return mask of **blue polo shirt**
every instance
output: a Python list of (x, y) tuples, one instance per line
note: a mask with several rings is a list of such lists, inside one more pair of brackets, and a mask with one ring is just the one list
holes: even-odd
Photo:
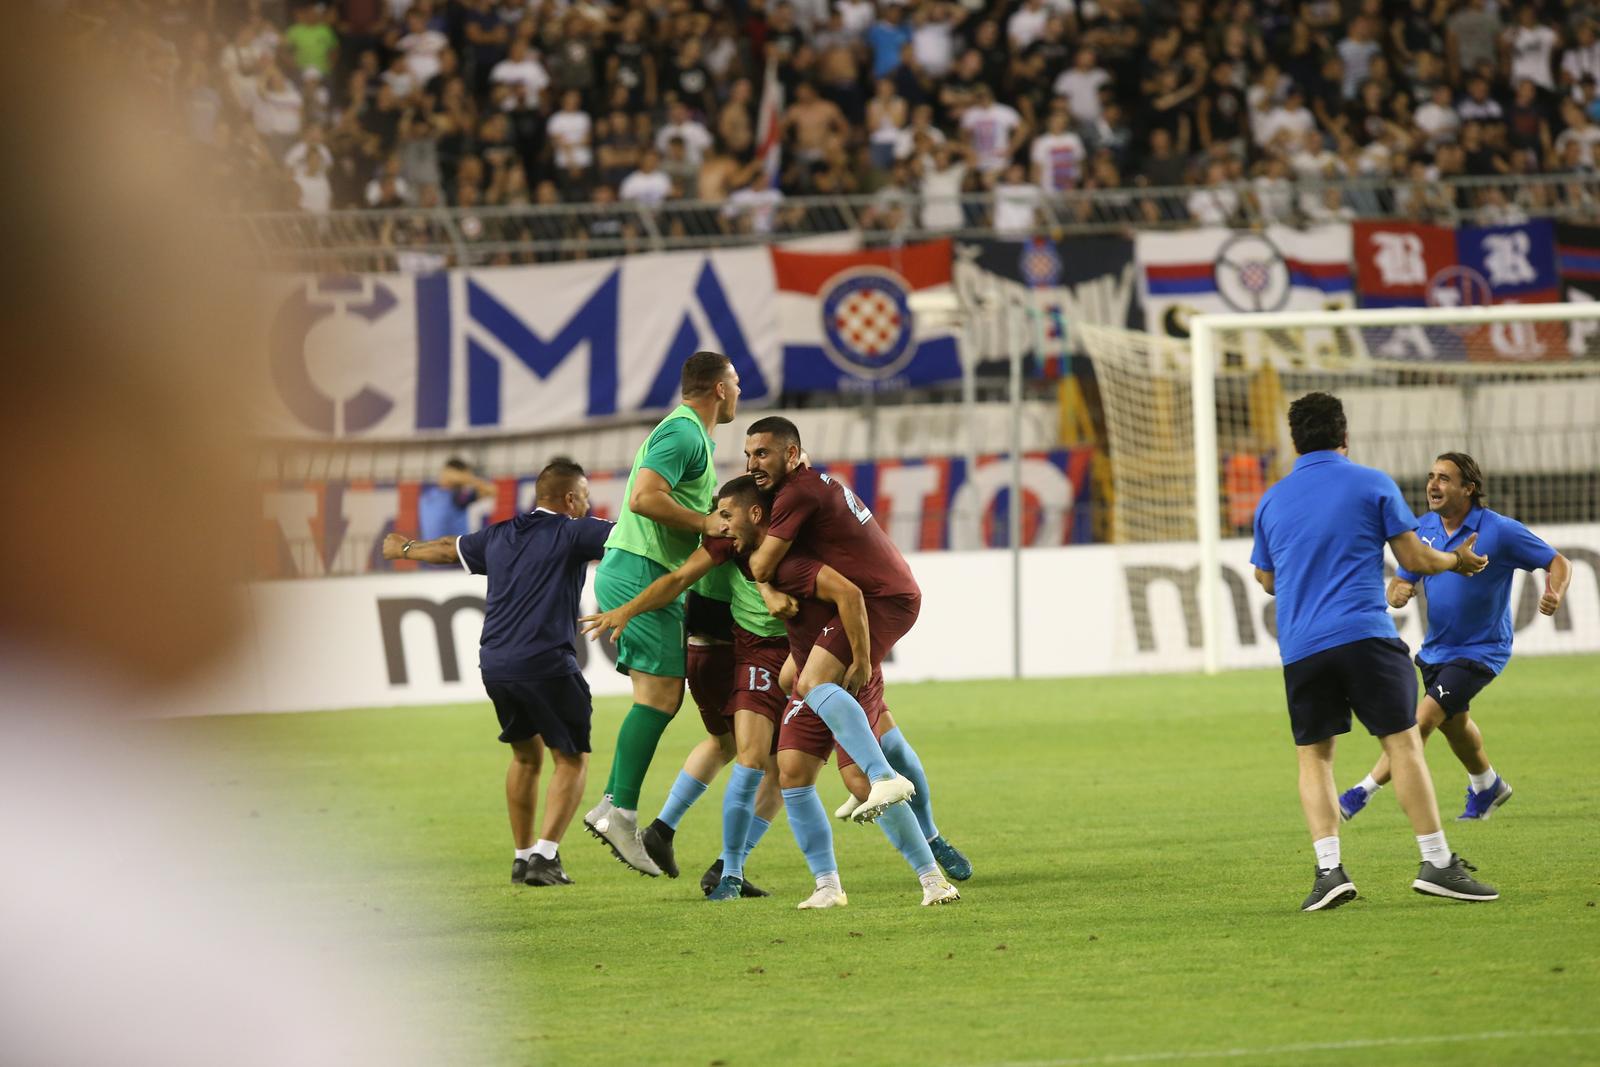
[(600, 559), (614, 523), (591, 517), (575, 520), (542, 508), (456, 539), (458, 559), (470, 573), (488, 575), (484, 624), (480, 644), (480, 668), (484, 681), (531, 681), (574, 673), (580, 670), (576, 659), (576, 626), (587, 563)]
[(1420, 519), (1417, 536), (1437, 550), (1452, 551), (1474, 532), (1479, 534), (1473, 551), (1490, 559), (1485, 569), (1471, 578), (1450, 572), (1424, 577), (1400, 568), (1397, 575), (1408, 582), (1423, 581), (1426, 598), (1427, 633), (1418, 657), (1435, 666), (1461, 658), (1481, 663), (1498, 675), (1510, 658), (1514, 638), (1509, 594), (1515, 571), (1546, 569), (1556, 556), (1555, 550), (1521, 523), (1486, 508), (1473, 507), (1452, 536), (1446, 532), (1442, 519), (1431, 511)]
[(428, 486), (420, 492), (418, 504), (420, 540), (431, 540), (449, 536), (463, 536), (469, 532), (469, 522), (467, 506), (477, 498), (476, 492), (469, 490), (451, 490), (437, 484)]
[(1393, 480), (1383, 472), (1355, 464), (1336, 451), (1317, 451), (1300, 456), (1289, 474), (1265, 492), (1255, 512), (1252, 565), (1274, 574), (1278, 641), (1281, 660), (1286, 665), (1333, 647), (1372, 637), (1398, 638), (1384, 595), (1383, 550), (1388, 539), (1417, 527), (1416, 519)]

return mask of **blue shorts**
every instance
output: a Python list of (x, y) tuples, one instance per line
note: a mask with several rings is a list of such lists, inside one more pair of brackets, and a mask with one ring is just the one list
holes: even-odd
[(508, 743), (529, 740), (535, 736), (541, 737), (547, 746), (569, 754), (590, 752), (590, 727), (592, 715), (592, 701), (587, 681), (580, 672), (552, 678), (526, 681), (484, 681), (485, 689), (494, 705), (501, 726), (500, 741)]
[(1372, 735), (1379, 737), (1403, 731), (1416, 724), (1417, 680), (1405, 643), (1396, 638), (1367, 638), (1320, 651), (1283, 667), (1289, 713), (1296, 745), (1309, 745), (1350, 731), (1352, 713)]
[(1439, 665), (1427, 663), (1419, 657), (1415, 661), (1422, 673), (1425, 695), (1433, 699), (1444, 711), (1447, 718), (1468, 711), (1472, 699), (1496, 678), (1496, 673), (1481, 663), (1467, 659), (1455, 659)]

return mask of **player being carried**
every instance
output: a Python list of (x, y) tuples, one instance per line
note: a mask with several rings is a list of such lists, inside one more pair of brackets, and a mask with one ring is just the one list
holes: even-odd
[[(903, 556), (851, 489), (804, 464), (799, 430), (789, 419), (769, 415), (748, 427), (745, 445), (747, 467), (758, 488), (775, 494), (766, 534), (751, 554), (750, 570), (756, 581), (769, 581), (792, 546), (831, 566), (866, 595), (870, 630), (872, 668), (877, 669), (900, 638), (912, 628), (920, 610), (920, 589)], [(847, 731), (855, 730), (860, 717), (847, 714), (855, 702), (840, 684), (845, 678), (845, 646), (839, 627), (823, 627), (815, 649), (805, 658), (793, 693), (827, 724), (844, 748), (860, 761)], [(892, 729), (881, 738), (881, 747), (890, 764), (911, 781), (917, 794), (910, 801), (936, 859), (952, 878), (964, 880), (972, 875), (969, 860), (940, 835), (931, 815), (931, 801), (920, 759), (900, 732)], [(877, 817), (876, 797), (869, 796), (854, 817), (863, 822)], [(880, 792), (873, 766), (862, 765), (874, 782), (874, 794)]]
[[(735, 726), (740, 756), (724, 802), (723, 879), (711, 896), (714, 900), (738, 898), (751, 804), (757, 784), (772, 770), (773, 741), (777, 737), (778, 765), (791, 827), (817, 879), (817, 890), (801, 908), (833, 907), (848, 903), (839, 881), (831, 830), (815, 789), (816, 777), (836, 741), (825, 725), (798, 700), (778, 722), (786, 703), (777, 682), (791, 651), (802, 659), (822, 629), (840, 626), (847, 632), (854, 667), (870, 658), (866, 600), (859, 589), (832, 569), (799, 552), (781, 568), (793, 591), (805, 596), (789, 625), (789, 640), (757, 639), (739, 626), (735, 630), (740, 676)], [(585, 632), (623, 631), (631, 619), (667, 601), (714, 568), (731, 560), (745, 568), (745, 555), (763, 533), (771, 499), (748, 476), (731, 481), (719, 491), (718, 508), (730, 537), (708, 538), (679, 570), (661, 579), (626, 606), (585, 618)], [(885, 833), (918, 874), (926, 905), (959, 900), (959, 894), (939, 875), (937, 864), (911, 810), (893, 804), (879, 816)], [(882, 700), (882, 672), (873, 670), (862, 687), (863, 717), (887, 733), (895, 729)], [(840, 771), (853, 795), (864, 802), (872, 790), (867, 775), (840, 745)], [(766, 612), (754, 583), (747, 583), (759, 611)], [(795, 605), (791, 602), (773, 605), (788, 614)]]
[[(1422, 673), (1425, 691), (1415, 713), (1423, 740), (1439, 728), (1469, 775), (1465, 810), (1457, 820), (1486, 819), (1512, 795), (1512, 788), (1494, 770), (1484, 751), (1481, 733), (1469, 714), (1470, 701), (1502, 672), (1512, 653), (1513, 628), (1510, 604), (1511, 580), (1518, 569), (1547, 571), (1545, 590), (1539, 602), (1539, 612), (1551, 616), (1559, 607), (1571, 577), (1570, 561), (1520, 523), (1482, 506), (1483, 477), (1477, 463), (1466, 453), (1447, 452), (1438, 456), (1429, 473), (1426, 488), (1430, 512), (1418, 522), (1418, 538), (1435, 549), (1449, 552), (1476, 533), (1476, 550), (1490, 559), (1485, 570), (1470, 580), (1452, 571), (1425, 577), (1402, 567), (1387, 586), (1388, 603), (1397, 610), (1411, 600), (1421, 579), (1426, 592), (1427, 635), (1415, 661)], [(1347, 821), (1361, 811), (1374, 793), (1391, 779), (1390, 764), (1385, 753), (1365, 780), (1340, 795), (1340, 812)]]

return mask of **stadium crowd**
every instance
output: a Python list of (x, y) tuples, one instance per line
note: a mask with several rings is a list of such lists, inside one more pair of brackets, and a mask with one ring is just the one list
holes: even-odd
[[(1040, 198), (1075, 189), (1106, 191), (1088, 211), (1124, 210), (1130, 222), (1160, 214), (1214, 224), (1235, 219), (1246, 196), (1258, 217), (1311, 220), (1363, 213), (1359, 194), (1297, 186), (1301, 180), (1370, 175), (1402, 182), (1418, 216), (1450, 208), (1436, 179), (1459, 175), (1506, 176), (1470, 207), (1513, 210), (1521, 174), (1593, 172), (1600, 133), (1600, 2), (1500, 5), (1493, 0), (713, 0), (346, 0), (331, 5), (275, 0), (145, 0), (171, 48), (170, 74), (186, 105), (192, 135), (213, 146), (239, 200), (314, 213), (353, 208), (698, 201), (725, 203), (711, 226), (819, 230), (843, 228), (833, 209), (784, 205), (786, 196), (877, 193), (858, 220), (864, 227), (954, 229), (977, 220), (956, 194), (987, 193), (997, 230), (1029, 230)], [(769, 58), (783, 89), (781, 177), (771, 189), (758, 146), (758, 117)], [(1162, 204), (1137, 202), (1130, 189), (1193, 186)], [(586, 225), (588, 236), (620, 235), (621, 217)], [(99, 0), (107, 21), (139, 0)], [(486, 220), (468, 239), (501, 237)]]

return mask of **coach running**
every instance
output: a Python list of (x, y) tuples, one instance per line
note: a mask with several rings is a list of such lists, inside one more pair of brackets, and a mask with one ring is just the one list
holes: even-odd
[[(437, 564), (460, 563), (469, 573), (489, 576), (480, 652), (480, 671), (501, 726), (499, 740), (510, 745), (513, 756), (506, 777), (506, 798), (514, 844), (513, 883), (543, 886), (572, 884), (559, 861), (558, 846), (582, 799), (590, 750), (591, 696), (576, 659), (576, 623), (587, 564), (600, 559), (614, 524), (589, 516), (589, 485), (582, 467), (568, 459), (555, 459), (542, 470), (536, 483), (536, 510), (463, 536), (416, 542), (394, 532), (384, 539), (383, 557)], [(538, 782), (545, 747), (555, 761), (540, 838), (533, 839)]]

